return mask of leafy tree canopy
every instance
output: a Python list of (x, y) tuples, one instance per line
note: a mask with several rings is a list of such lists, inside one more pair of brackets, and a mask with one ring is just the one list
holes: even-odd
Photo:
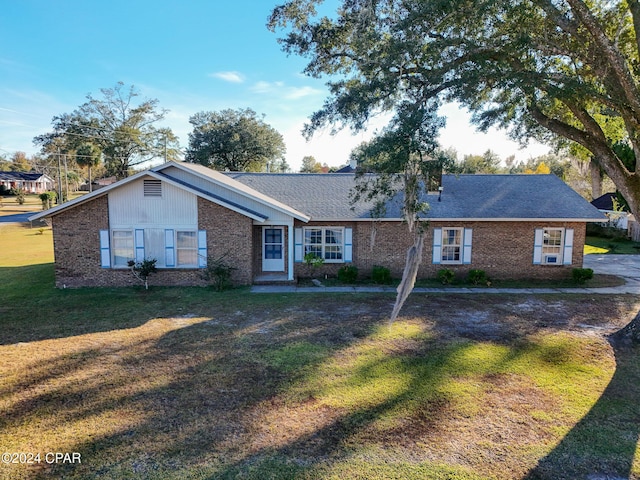
[(154, 158), (176, 159), (178, 155), (178, 140), (170, 129), (157, 127), (157, 123), (163, 120), (167, 111), (159, 108), (157, 99), (147, 99), (137, 103), (139, 92), (134, 86), (126, 87), (121, 81), (113, 88), (100, 89), (102, 97), (96, 98), (89, 94), (86, 102), (73, 112), (53, 117), (53, 131), (35, 138), (34, 143), (41, 146), (44, 154), (64, 153), (73, 157), (79, 147), (91, 144), (104, 155), (107, 174), (123, 178), (127, 176), (131, 167)]
[[(472, 111), (475, 122), (482, 130), (494, 125), (508, 128), (512, 136), (523, 141), (530, 138), (562, 145), (573, 142), (590, 152), (628, 201), (636, 217), (640, 218), (640, 182), (636, 164), (640, 156), (640, 91), (637, 67), (640, 63), (640, 1), (598, 0), (586, 3), (582, 0), (516, 0), (508, 2), (491, 0), (344, 0), (333, 18), (317, 16), (316, 7), (322, 0), (290, 0), (273, 11), (268, 26), (285, 31), (281, 41), (285, 51), (310, 58), (305, 73), (316, 77), (331, 75), (330, 94), (323, 107), (312, 116), (307, 128), (308, 134), (325, 125), (346, 125), (361, 129), (373, 114), (381, 110), (391, 110), (407, 100), (435, 106), (444, 101), (457, 101)], [(624, 162), (613, 147), (618, 142), (626, 143), (633, 154), (633, 162)]]
[(268, 164), (281, 165), (288, 167), (283, 161), (286, 149), (282, 135), (268, 124), (251, 109), (241, 109), (237, 110), (227, 109), (219, 112), (200, 112), (192, 116), (189, 121), (193, 126), (193, 132), (189, 134), (189, 146), (185, 157), (187, 161), (204, 165), (220, 171), (265, 171)]

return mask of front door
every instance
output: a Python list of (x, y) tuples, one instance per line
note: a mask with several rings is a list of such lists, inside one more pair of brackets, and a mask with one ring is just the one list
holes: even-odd
[(284, 245), (284, 227), (270, 227), (263, 227), (263, 235), (262, 270), (265, 272), (285, 272)]

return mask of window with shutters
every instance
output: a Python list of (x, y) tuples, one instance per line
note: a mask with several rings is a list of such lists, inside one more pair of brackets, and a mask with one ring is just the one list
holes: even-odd
[(545, 228), (543, 231), (542, 260), (544, 264), (555, 265), (560, 265), (562, 264), (564, 228)]
[(135, 259), (134, 250), (134, 232), (131, 230), (114, 230), (112, 234), (113, 268), (119, 268), (128, 267), (128, 261)]
[(443, 264), (458, 264), (462, 263), (462, 246), (463, 228), (442, 228), (442, 239), (441, 262)]
[(327, 263), (345, 263), (344, 250), (345, 246), (344, 239), (344, 228), (338, 227), (309, 227), (304, 229), (304, 255), (312, 253), (323, 259)]
[(176, 265), (179, 267), (194, 267), (198, 265), (198, 248), (197, 231), (176, 231), (176, 240), (175, 244), (176, 248)]

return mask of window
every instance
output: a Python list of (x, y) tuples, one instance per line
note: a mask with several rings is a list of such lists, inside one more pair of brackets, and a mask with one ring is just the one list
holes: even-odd
[(115, 267), (128, 267), (127, 262), (134, 259), (134, 238), (133, 231), (129, 230), (117, 230), (112, 233), (113, 265)]
[(562, 264), (563, 240), (564, 232), (562, 228), (545, 228), (543, 231), (542, 258), (544, 264)]
[(337, 227), (310, 227), (304, 229), (304, 255), (312, 253), (323, 259), (328, 263), (339, 263), (344, 262), (344, 229)]
[(176, 231), (176, 259), (177, 261), (176, 266), (180, 267), (189, 266), (198, 266), (198, 251), (197, 232), (193, 231)]
[(462, 246), (462, 236), (463, 228), (442, 228), (442, 244), (441, 263), (446, 264), (455, 264), (462, 263), (462, 258), (461, 254)]

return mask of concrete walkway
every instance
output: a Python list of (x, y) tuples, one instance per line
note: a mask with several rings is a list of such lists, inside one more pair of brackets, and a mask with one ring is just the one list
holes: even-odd
[[(491, 288), (481, 287), (415, 288), (412, 292), (419, 293), (482, 294), (553, 294), (564, 293), (587, 294), (631, 294), (640, 295), (640, 255), (585, 255), (583, 268), (592, 268), (596, 274), (602, 274), (615, 275), (623, 278), (627, 284), (616, 287), (591, 288), (587, 287), (563, 288)], [(395, 287), (360, 286), (326, 287), (300, 287), (293, 285), (256, 285), (250, 290), (254, 293), (387, 293), (396, 293)]]

